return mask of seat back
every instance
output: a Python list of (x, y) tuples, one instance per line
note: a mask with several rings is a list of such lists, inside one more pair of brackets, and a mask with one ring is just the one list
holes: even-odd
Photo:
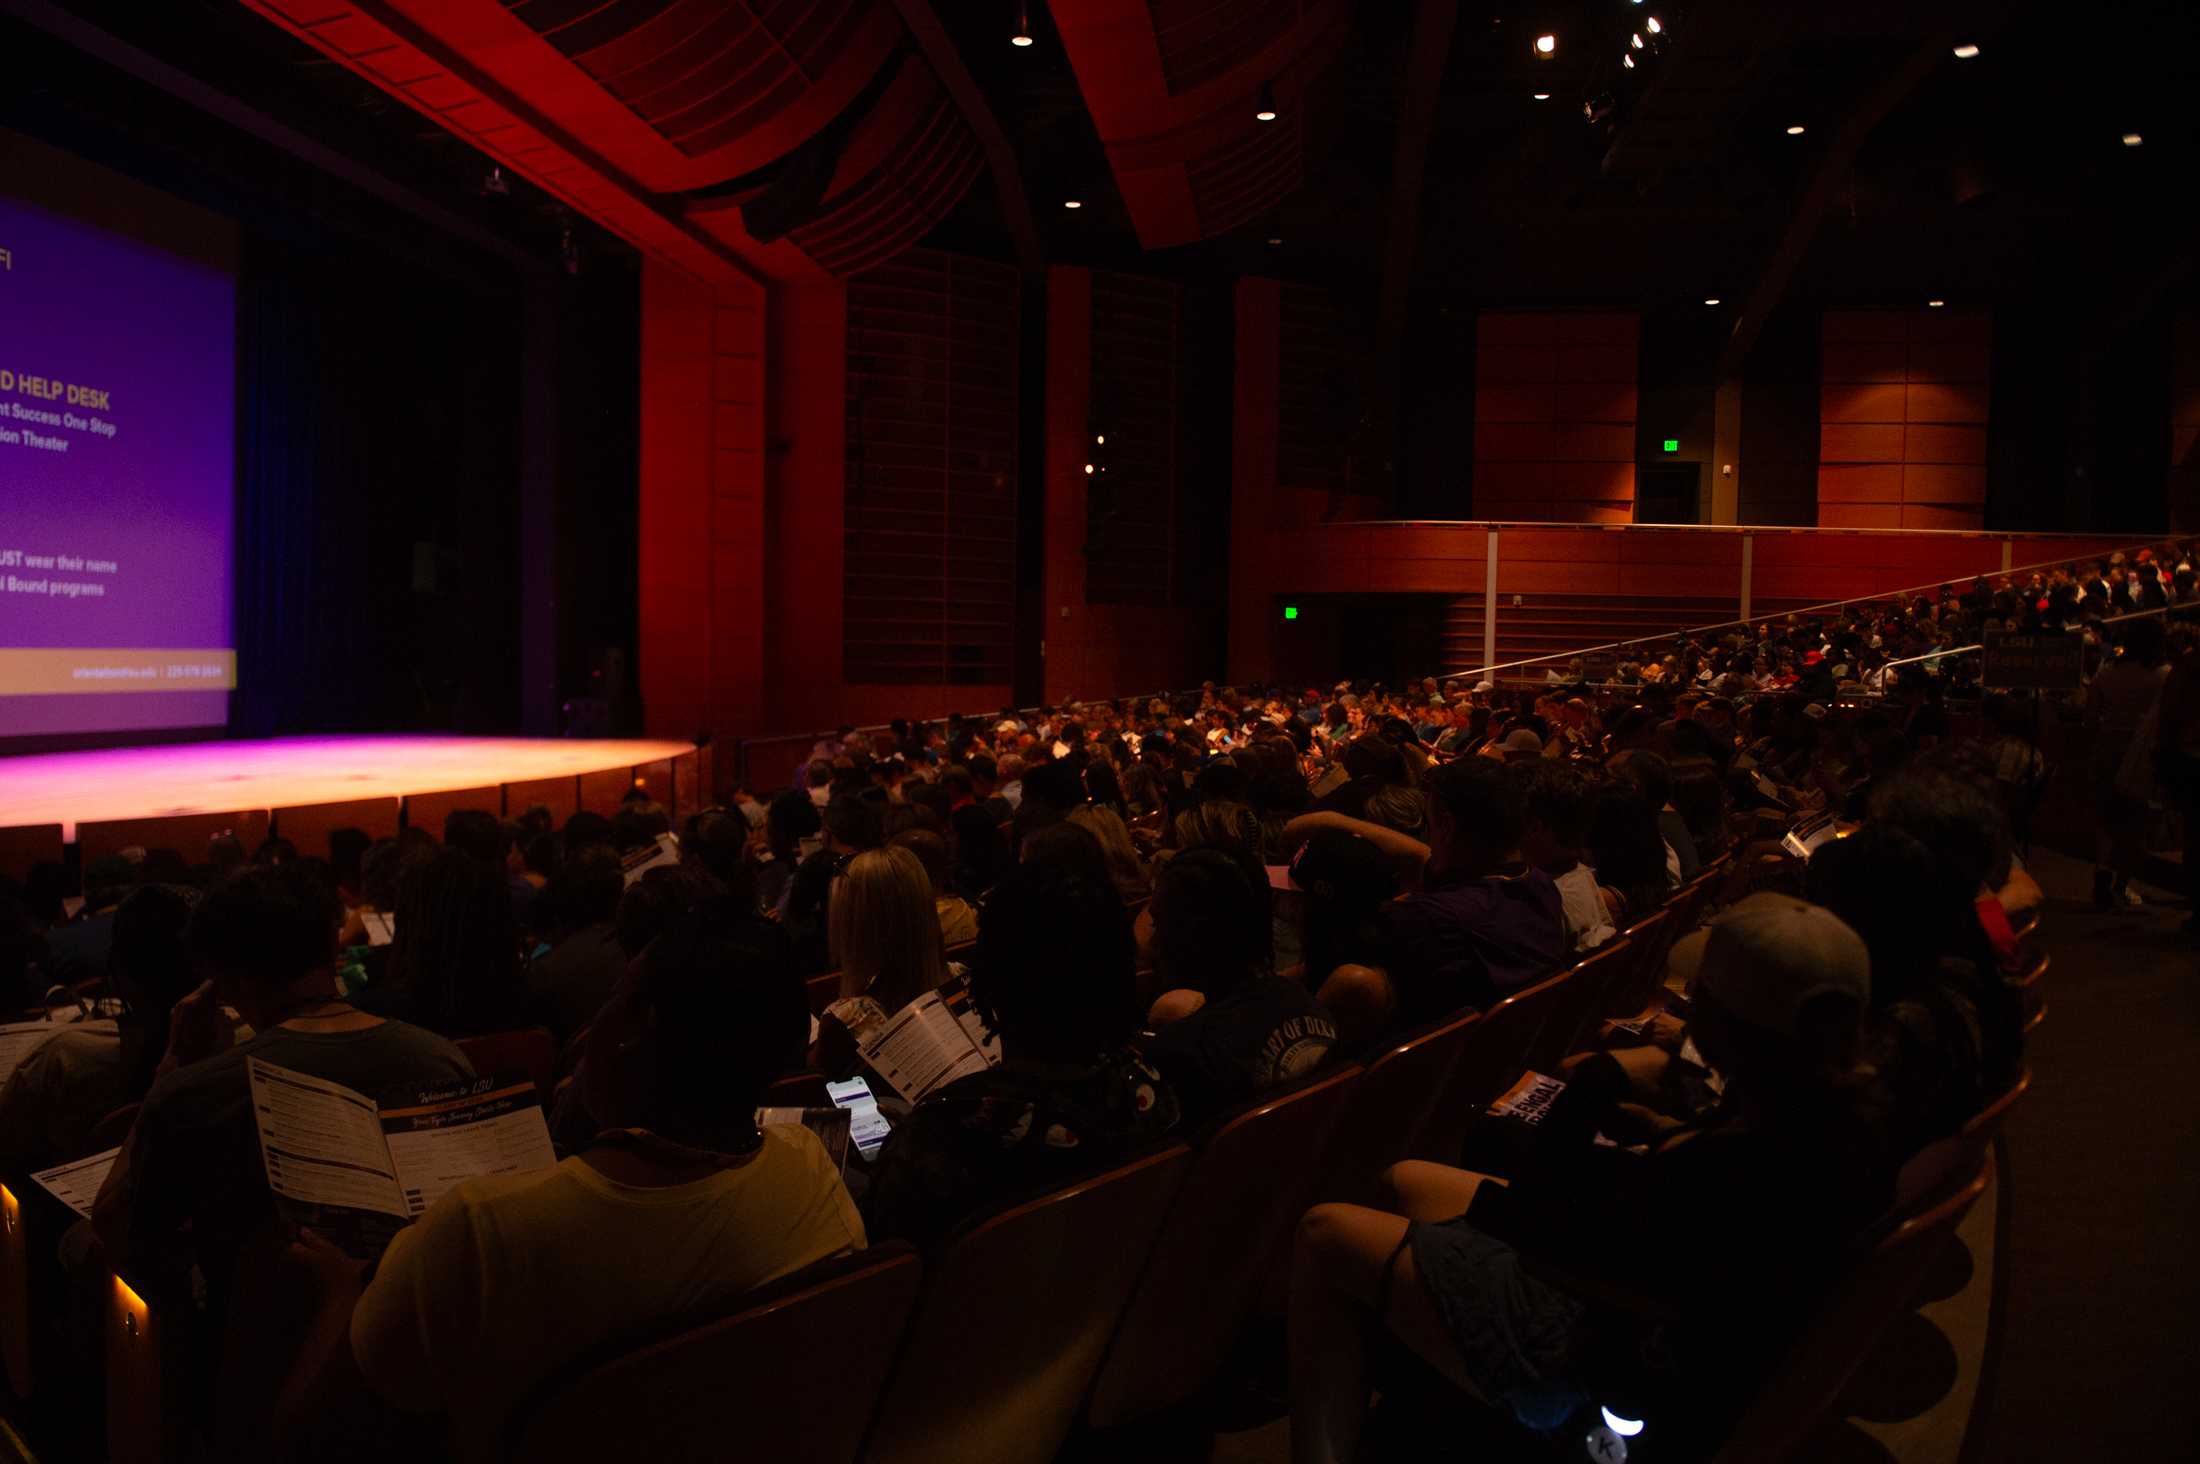
[(1570, 972), (1561, 972), (1516, 992), (1488, 1010), (1472, 1028), (1438, 1102), (1431, 1107), (1409, 1149), (1414, 1156), (1455, 1164), (1470, 1124), (1519, 1076), (1535, 1043), (1562, 997)]
[(738, 1456), (851, 1464), (918, 1295), (921, 1267), (914, 1250), (898, 1243), (819, 1263), (737, 1301), (729, 1314), (697, 1324), (677, 1325), (648, 1341), (621, 1341), (593, 1351), (539, 1383), (506, 1420), (505, 1458), (535, 1464), (592, 1464), (621, 1457), (659, 1464), (701, 1464)]
[(1569, 969), (1559, 997), (1554, 1000), (1551, 1012), (1531, 1046), (1525, 1065), (1538, 1071), (1552, 1072), (1583, 1040), (1585, 1035), (1603, 1015), (1615, 984), (1632, 977), (1641, 962), (1629, 936), (1621, 935), (1599, 947)]
[(1321, 1155), (1315, 1199), (1372, 1204), (1379, 1175), (1392, 1164), (1414, 1155), (1414, 1139), (1443, 1095), (1459, 1059), (1483, 1017), (1470, 1010), (1409, 1035), (1369, 1064), (1345, 1097), (1341, 1114)]
[(1249, 1310), (1265, 1259), (1307, 1206), (1317, 1171), (1310, 1158), (1321, 1153), (1354, 1089), (1361, 1070), (1349, 1066), (1282, 1094), (1240, 1107), (1196, 1153), (1118, 1327), (1093, 1387), (1088, 1416), (1093, 1427), (1114, 1428), (1193, 1397), (1218, 1374)]
[(979, 1458), (994, 1464), (1049, 1464), (1065, 1439), (1192, 1156), (1187, 1147), (1172, 1145), (1113, 1170), (997, 1214), (959, 1233), (936, 1259), (864, 1450), (865, 1464), (959, 1464)]
[(0, 1361), (13, 1394), (20, 1400), (32, 1394), (29, 1239), (23, 1206), (11, 1188), (0, 1183)]
[(511, 1031), (457, 1039), (456, 1043), (480, 1077), (487, 1077), (514, 1070), (524, 1070), (536, 1085), (541, 1102), (547, 1112), (553, 1100), (559, 1050), (555, 1036), (546, 1028), (538, 1026)]
[(1848, 1268), (1829, 1290), (1827, 1301), (1743, 1414), (1714, 1459), (1714, 1464), (1774, 1464), (1787, 1456), (1827, 1410), (1885, 1329), (1910, 1305), (1926, 1273), (1962, 1219), (1992, 1179), (1993, 1161), (1988, 1154), (1960, 1187), (1927, 1210), (1904, 1220)]
[(1608, 985), (1599, 1015), (1610, 1020), (1637, 1016), (1651, 1002), (1665, 975), (1665, 956), (1671, 945), (1670, 934), (1676, 922), (1675, 909), (1669, 905), (1656, 911), (1622, 932), (1630, 954), (1622, 970), (1618, 971)]
[(2004, 1093), (1989, 1102), (1960, 1129), (1957, 1138), (1968, 1153), (1984, 1152), (1999, 1135), (2009, 1112), (2028, 1090), (2032, 1077), (2027, 1069)]
[(2048, 952), (2042, 949), (2032, 958), (2025, 971), (2014, 983), (2018, 994), (2023, 1023), (2022, 1030), (2028, 1034), (2044, 1020), (2047, 1004), (2044, 982), (2051, 964)]

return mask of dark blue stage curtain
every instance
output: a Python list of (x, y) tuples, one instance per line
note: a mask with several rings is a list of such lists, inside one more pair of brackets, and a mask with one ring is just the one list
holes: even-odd
[(294, 249), (254, 240), (239, 282), (238, 493), (235, 620), (241, 682), (231, 711), (234, 736), (265, 736), (308, 731), (512, 730), (517, 706), (516, 505), (520, 366), (517, 296), (466, 289), (378, 253)]

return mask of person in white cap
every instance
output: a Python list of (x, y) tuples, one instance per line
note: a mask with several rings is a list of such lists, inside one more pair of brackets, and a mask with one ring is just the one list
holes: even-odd
[[(1858, 1099), (1856, 1047), (1871, 975), (1862, 939), (1827, 911), (1784, 895), (1750, 897), (1684, 945), (1695, 979), (1689, 1032), (1725, 1087), (1706, 1118), (1661, 1129), (1639, 1153), (1592, 1143), (1599, 1131), (1628, 1132), (1627, 1111), (1657, 1094), (1671, 1059), (1657, 1047), (1593, 1055), (1575, 1064), (1507, 1183), (1433, 1163), (1406, 1162), (1385, 1173), (1386, 1209), (1324, 1203), (1304, 1215), (1295, 1240), (1289, 1323), (1295, 1464), (1323, 1464), (1355, 1458), (1370, 1379), (1368, 1336), (1387, 1331), (1457, 1387), (1545, 1433), (1617, 1390), (1650, 1400), (1652, 1426), (1669, 1457), (1707, 1457), (1834, 1275), (1849, 1246), (1887, 1206), (1893, 1172)], [(1654, 1313), (1662, 1356), (1644, 1362)], [(1616, 1292), (1638, 1299), (1624, 1310), (1606, 1300)]]

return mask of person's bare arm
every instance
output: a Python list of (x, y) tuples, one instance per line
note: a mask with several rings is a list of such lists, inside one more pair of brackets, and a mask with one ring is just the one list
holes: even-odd
[(1295, 851), (1315, 833), (1325, 829), (1339, 829), (1360, 835), (1376, 845), (1398, 868), (1405, 886), (1409, 890), (1418, 888), (1423, 870), (1430, 856), (1429, 846), (1419, 840), (1382, 826), (1331, 811), (1319, 811), (1297, 816), (1285, 826), (1283, 840), (1285, 849)]

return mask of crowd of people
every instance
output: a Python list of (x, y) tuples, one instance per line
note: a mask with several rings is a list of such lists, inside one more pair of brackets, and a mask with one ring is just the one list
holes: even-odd
[[(0, 1163), (11, 1176), (83, 1154), (104, 1118), (138, 1104), (91, 1218), (63, 1247), (74, 1268), (127, 1267), (219, 1339), (240, 1255), (275, 1219), (250, 1112), (247, 1058), (396, 1097), (475, 1076), (459, 1040), (541, 1024), (567, 1049), (555, 1170), (460, 1184), (366, 1265), (310, 1234), (295, 1241), (352, 1306), (346, 1351), (367, 1396), (396, 1412), (445, 1418), (459, 1458), (492, 1458), (507, 1410), (563, 1362), (667, 1318), (694, 1316), (819, 1259), (896, 1238), (933, 1252), (988, 1209), (1103, 1168), (1451, 1013), (1488, 1006), (1612, 940), (1725, 855), (1733, 904), (1673, 947), (1670, 1007), (1566, 1066), (1564, 1095), (1532, 1131), (1481, 1125), (1460, 1167), (1409, 1163), (1386, 1175), (1384, 1206), (1318, 1205), (1299, 1225), (1290, 1281), (1290, 1405), (1298, 1460), (1353, 1459), (1388, 1336), (1459, 1391), (1528, 1430), (1551, 1430), (1599, 1400), (1656, 1393), (1682, 1430), (1729, 1418), (1853, 1242), (1887, 1207), (1900, 1165), (2013, 1083), (2022, 1065), (2013, 920), (2039, 899), (2012, 838), (2040, 774), (2021, 708), (1989, 698), (1978, 730), (1949, 712), (1963, 664), (1868, 689), (1885, 662), (1965, 644), (1981, 627), (2074, 625), (2193, 596), (2189, 563), (2145, 554), (2089, 573), (1684, 638), (1603, 685), (1242, 688), (922, 723), (823, 738), (789, 788), (745, 788), (678, 824), (638, 789), (616, 816), (464, 813), (383, 841), (344, 831), (322, 852), (220, 841), (197, 862), (157, 849), (84, 869), (82, 912), (65, 916), (59, 869), (0, 893), (0, 993), (22, 1011), (99, 980), (111, 1003), (73, 1002), (0, 1091)], [(2200, 660), (2186, 631), (2139, 620), (2089, 700), (2119, 776), (2134, 747), (2188, 812), (2200, 782)], [(896, 1101), (858, 1034), (960, 981), (998, 1059), (912, 1103)], [(800, 1073), (867, 1078), (892, 1126), (877, 1156), (836, 1165), (808, 1128), (756, 1122), (767, 1090)], [(1778, 837), (1801, 818), (1831, 819), (1845, 835), (1799, 860)], [(1601, 1300), (1611, 1279), (1653, 1293), (1655, 1325)], [(631, 872), (670, 833), (679, 858)]]

